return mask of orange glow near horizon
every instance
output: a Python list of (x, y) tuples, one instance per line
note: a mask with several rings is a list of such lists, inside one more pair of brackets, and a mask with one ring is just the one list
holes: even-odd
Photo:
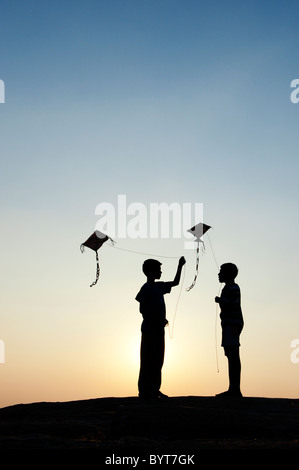
[[(75, 328), (69, 328), (68, 348), (62, 336), (47, 342), (33, 334), (27, 343), (19, 344), (18, 348), (12, 345), (6, 352), (6, 363), (0, 365), (2, 380), (1, 407), (22, 403), (45, 401), (68, 401), (111, 396), (138, 396), (137, 383), (139, 370), (140, 318), (137, 316), (132, 325), (118, 328), (113, 325), (103, 329), (102, 333), (96, 331), (90, 322), (90, 332), (86, 325), (79, 331), (79, 325)], [(165, 331), (166, 347), (162, 378), (162, 391), (170, 396), (213, 396), (226, 388), (228, 383), (226, 359), (219, 344), (216, 345), (212, 322), (210, 322), (210, 332), (208, 340), (200, 329), (189, 330), (184, 323), (184, 318), (179, 315), (174, 330), (174, 336), (170, 339), (167, 327)], [(241, 349), (242, 369), (242, 391), (245, 396), (258, 396), (296, 398), (294, 379), (298, 365), (292, 364), (288, 355), (279, 361), (275, 355), (261, 358), (259, 349), (253, 346)], [(284, 368), (285, 374), (283, 382), (271, 374), (274, 360), (278, 368)], [(249, 334), (244, 334), (244, 343), (248, 343)]]

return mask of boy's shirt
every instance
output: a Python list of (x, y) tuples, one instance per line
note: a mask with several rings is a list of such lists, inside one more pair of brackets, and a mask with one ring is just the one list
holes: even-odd
[(170, 293), (172, 286), (172, 282), (166, 282), (159, 281), (151, 283), (147, 282), (142, 286), (135, 299), (140, 303), (139, 310), (143, 317), (142, 327), (141, 328), (143, 332), (149, 329), (163, 329), (167, 323), (166, 316), (166, 310), (164, 298), (164, 294)]
[(239, 286), (235, 283), (230, 284), (226, 284), (222, 290), (220, 298), (220, 305), (221, 311), (220, 316), (222, 325), (229, 324), (236, 324), (243, 328), (243, 318), (241, 306), (241, 295)]

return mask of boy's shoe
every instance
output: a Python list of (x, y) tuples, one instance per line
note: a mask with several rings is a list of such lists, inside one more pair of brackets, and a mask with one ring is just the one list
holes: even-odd
[(239, 398), (243, 397), (242, 393), (239, 391), (236, 392), (228, 390), (226, 391), (216, 395), (217, 398), (228, 398), (230, 397)]
[(167, 399), (168, 397), (168, 396), (164, 394), (160, 391), (156, 392), (158, 393), (139, 393), (139, 398), (144, 399)]
[(139, 398), (144, 399), (155, 399), (159, 398), (158, 396), (150, 393), (139, 393)]
[(162, 399), (165, 399), (170, 398), (165, 394), (163, 394), (160, 390), (158, 393), (158, 397)]

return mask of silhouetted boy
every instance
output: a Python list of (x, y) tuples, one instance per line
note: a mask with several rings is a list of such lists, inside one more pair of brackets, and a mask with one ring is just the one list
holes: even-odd
[(240, 388), (241, 370), (241, 364), (239, 352), (239, 348), (240, 344), (239, 339), (244, 324), (241, 307), (241, 296), (239, 286), (235, 283), (235, 279), (238, 273), (238, 267), (232, 263), (226, 263), (221, 266), (218, 276), (220, 283), (225, 283), (220, 296), (215, 298), (215, 302), (219, 303), (221, 311), (220, 313), (222, 332), (222, 345), (228, 360), (229, 380), (229, 388), (227, 391), (217, 395), (219, 397), (231, 396), (238, 397), (242, 396)]
[(142, 268), (144, 273), (147, 278), (147, 282), (142, 286), (136, 298), (140, 305), (139, 309), (143, 317), (141, 329), (140, 368), (138, 383), (139, 397), (144, 398), (162, 398), (167, 397), (160, 391), (162, 366), (164, 361), (165, 341), (164, 329), (168, 322), (166, 319), (166, 311), (164, 299), (164, 294), (170, 293), (172, 287), (179, 284), (181, 275), (182, 267), (186, 262), (183, 256), (181, 257), (178, 264), (177, 272), (173, 281), (165, 282), (155, 281), (161, 277), (161, 263), (153, 259), (149, 259), (144, 262)]

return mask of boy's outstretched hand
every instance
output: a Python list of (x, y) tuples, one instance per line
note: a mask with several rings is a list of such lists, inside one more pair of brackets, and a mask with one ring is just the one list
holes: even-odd
[(185, 258), (182, 256), (179, 260), (179, 266), (183, 266), (186, 262)]

